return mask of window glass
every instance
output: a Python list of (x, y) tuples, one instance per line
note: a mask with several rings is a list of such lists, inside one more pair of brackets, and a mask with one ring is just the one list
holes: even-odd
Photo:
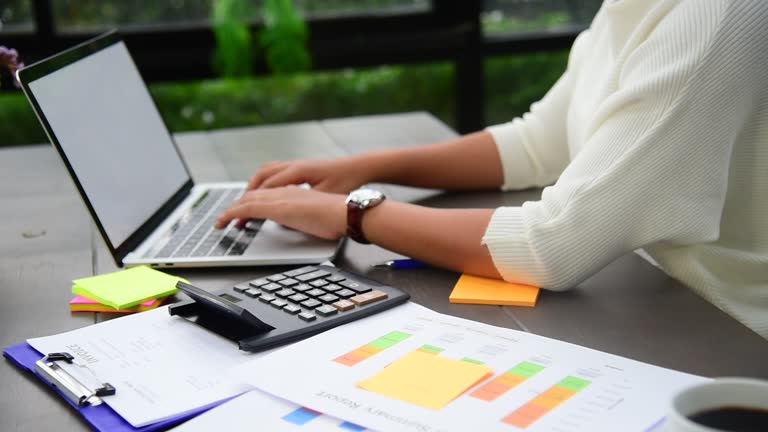
[(487, 35), (494, 35), (525, 32), (555, 30), (566, 30), (570, 28), (581, 28), (589, 24), (602, 3), (602, 0), (483, 0), (482, 22), (483, 30)]
[(34, 23), (32, 9), (31, 0), (5, 0), (0, 3), (0, 33), (9, 32), (31, 32), (34, 28)]
[[(118, 0), (58, 0), (52, 2), (57, 29), (64, 31), (91, 31), (112, 27), (149, 26), (173, 24), (207, 24), (214, 0), (136, 0), (132, 1)], [(392, 14), (425, 11), (430, 9), (430, 0), (294, 0), (294, 4), (299, 11), (308, 17), (323, 17), (343, 15)], [(258, 21), (263, 0), (249, 1), (253, 15), (251, 19)]]

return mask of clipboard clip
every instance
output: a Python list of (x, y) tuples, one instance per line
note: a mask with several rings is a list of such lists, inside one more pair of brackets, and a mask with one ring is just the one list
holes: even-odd
[(89, 405), (96, 406), (103, 403), (102, 397), (114, 395), (117, 389), (108, 383), (103, 383), (101, 387), (91, 390), (59, 366), (56, 362), (61, 361), (71, 364), (74, 358), (72, 355), (66, 352), (50, 353), (35, 363), (35, 370), (52, 385), (60, 390), (74, 403), (81, 407)]

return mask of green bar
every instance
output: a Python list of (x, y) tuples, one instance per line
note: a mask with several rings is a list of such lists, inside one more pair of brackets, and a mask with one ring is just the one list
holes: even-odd
[(589, 385), (592, 382), (583, 379), (572, 376), (568, 376), (557, 384), (558, 386), (569, 389), (575, 391), (579, 391)]
[(382, 337), (368, 343), (367, 345), (376, 347), (382, 349), (386, 349), (398, 343), (398, 341), (394, 341), (386, 339)]
[(512, 368), (507, 371), (507, 373), (512, 373), (523, 377), (528, 378), (536, 374), (545, 368), (543, 366), (525, 361)]
[(381, 337), (381, 338), (386, 339), (393, 340), (397, 342), (403, 341), (404, 340), (411, 336), (411, 334), (406, 333), (398, 331), (393, 331)]
[(473, 363), (481, 365), (485, 363), (484, 362), (470, 358), (466, 357), (465, 357), (460, 360), (463, 361)]
[(442, 348), (430, 345), (422, 345), (420, 348), (420, 349), (432, 352), (438, 354), (443, 351), (445, 350)]
[(372, 346), (382, 349), (386, 349), (406, 339), (412, 335), (406, 333), (397, 331), (393, 331), (366, 344)]

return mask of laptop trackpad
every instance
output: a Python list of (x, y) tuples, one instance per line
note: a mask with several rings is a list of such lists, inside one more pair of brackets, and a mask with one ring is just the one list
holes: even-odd
[(316, 256), (320, 258), (326, 258), (333, 255), (339, 242), (321, 239), (298, 231), (286, 228), (268, 219), (262, 225), (254, 240), (246, 250), (243, 256), (257, 256), (268, 259), (272, 258), (279, 259), (296, 257), (303, 258), (308, 258)]

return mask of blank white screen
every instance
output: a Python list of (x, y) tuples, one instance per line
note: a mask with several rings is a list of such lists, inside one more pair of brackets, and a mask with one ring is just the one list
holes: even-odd
[(120, 245), (172, 196), (190, 178), (138, 71), (124, 44), (119, 42), (28, 84), (31, 90), (107, 234), (114, 248)]

